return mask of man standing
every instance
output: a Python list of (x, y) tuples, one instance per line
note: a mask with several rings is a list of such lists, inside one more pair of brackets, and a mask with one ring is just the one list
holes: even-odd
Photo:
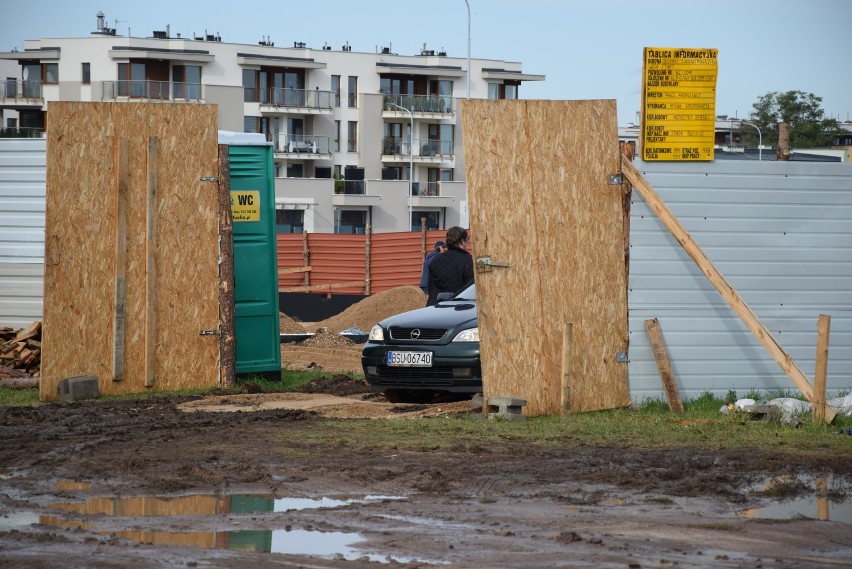
[(422, 275), (420, 283), (420, 287), (427, 296), (428, 293), (429, 266), (436, 256), (447, 250), (444, 241), (439, 240), (435, 243), (434, 248), (426, 257), (423, 263)]
[(447, 230), (446, 241), (447, 249), (445, 253), (434, 258), (429, 266), (428, 285), (428, 296), (427, 305), (432, 305), (436, 303), (438, 294), (444, 292), (458, 292), (469, 283), (474, 280), (473, 263), (472, 255), (465, 249), (468, 239), (468, 232), (463, 228), (455, 226)]

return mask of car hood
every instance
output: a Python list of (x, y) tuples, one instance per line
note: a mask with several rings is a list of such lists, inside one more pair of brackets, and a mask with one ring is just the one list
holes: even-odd
[(476, 326), (477, 316), (476, 302), (468, 300), (448, 300), (434, 305), (395, 315), (383, 320), (379, 323), (383, 328), (394, 327), (448, 328), (463, 329)]

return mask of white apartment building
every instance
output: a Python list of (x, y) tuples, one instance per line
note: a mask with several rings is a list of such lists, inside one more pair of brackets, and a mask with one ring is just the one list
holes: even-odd
[(454, 57), (424, 48), (419, 54), (401, 55), (384, 46), (375, 53), (355, 51), (351, 45), (314, 48), (297, 41), (292, 47), (278, 47), (266, 38), (256, 45), (224, 43), (217, 35), (188, 38), (162, 30), (146, 38), (122, 36), (105, 25), (103, 14), (97, 14), (97, 29), (88, 36), (26, 40), (23, 51), (0, 53), (0, 59), (17, 63), (18, 76), (6, 76), (0, 100), (0, 110), (17, 113), (19, 127), (39, 132), (50, 127), (47, 112), (51, 101), (205, 103), (218, 105), (220, 130), (261, 133), (273, 144), (278, 232), (363, 232), (369, 223), (374, 232), (420, 230), (424, 221), (427, 229), (442, 229), (456, 224), (467, 225), (464, 167), (458, 102), (469, 94), (471, 98), (515, 99), (524, 81), (544, 81), (544, 76), (523, 73), (521, 63), (497, 60), (471, 59)]

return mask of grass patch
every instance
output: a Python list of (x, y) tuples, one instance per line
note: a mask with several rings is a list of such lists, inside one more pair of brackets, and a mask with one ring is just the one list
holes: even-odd
[(37, 387), (31, 388), (12, 388), (0, 387), (0, 405), (9, 406), (36, 406), (41, 404), (39, 397), (39, 390)]

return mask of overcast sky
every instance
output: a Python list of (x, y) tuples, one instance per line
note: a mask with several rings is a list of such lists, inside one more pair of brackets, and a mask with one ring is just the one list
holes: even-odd
[[(719, 49), (716, 114), (746, 117), (759, 96), (771, 91), (801, 90), (822, 97), (825, 114), (843, 121), (852, 119), (852, 74), (849, 70), (848, 40), (852, 22), (852, 0), (719, 0), (698, 2), (666, 0), (471, 0), (471, 56), (522, 62), (524, 72), (546, 75), (546, 81), (523, 83), (520, 95), (526, 99), (616, 99), (620, 126), (635, 121), (640, 102), (643, 47), (682, 47)], [(225, 42), (256, 44), (267, 35), (278, 46), (292, 46), (297, 40), (319, 50), (326, 42), (338, 50), (347, 40), (354, 51), (373, 52), (385, 46), (402, 55), (417, 55), (423, 46), (457, 57), (467, 57), (468, 15), (465, 0), (227, 0), (185, 1), (181, 0), (0, 0), (0, 51), (22, 50), (24, 39), (84, 36), (96, 29), (96, 12), (103, 11), (110, 26), (142, 38), (169, 25), (172, 35), (219, 33)]]

